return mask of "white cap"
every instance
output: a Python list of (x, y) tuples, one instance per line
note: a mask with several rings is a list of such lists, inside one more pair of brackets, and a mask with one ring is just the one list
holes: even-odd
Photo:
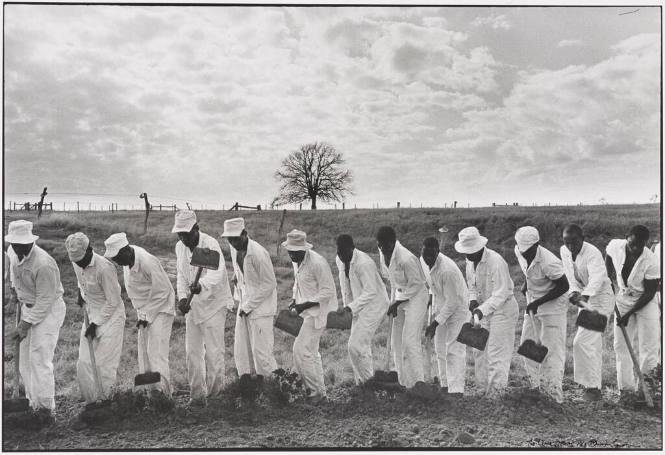
[(287, 234), (287, 240), (282, 243), (282, 248), (283, 247), (289, 251), (301, 251), (309, 249), (314, 246), (306, 241), (306, 236), (305, 232), (295, 229)]
[(115, 257), (121, 249), (128, 245), (129, 245), (126, 235), (123, 231), (122, 233), (114, 233), (104, 242), (106, 250), (103, 257), (111, 258)]
[(8, 233), (5, 237), (5, 241), (14, 244), (29, 244), (35, 242), (39, 237), (32, 234), (33, 223), (26, 220), (17, 220), (9, 223), (8, 229)]
[(459, 240), (455, 244), (455, 248), (459, 253), (468, 254), (474, 253), (482, 249), (487, 243), (488, 239), (480, 234), (477, 228), (473, 226), (467, 227), (461, 230), (458, 235)]
[(87, 249), (89, 245), (89, 239), (84, 233), (78, 232), (68, 236), (65, 242), (65, 246), (70, 259), (73, 262), (77, 262), (83, 259), (86, 253)]
[(538, 231), (535, 227), (529, 226), (520, 227), (516, 232), (515, 238), (519, 252), (523, 253), (540, 240)]
[(245, 223), (243, 217), (229, 219), (224, 222), (224, 231), (221, 236), (224, 237), (236, 237), (240, 236), (242, 232), (245, 228)]
[(172, 229), (171, 233), (186, 232), (190, 232), (193, 227), (197, 222), (196, 215), (194, 211), (187, 209), (182, 209), (177, 211), (175, 215), (175, 223)]

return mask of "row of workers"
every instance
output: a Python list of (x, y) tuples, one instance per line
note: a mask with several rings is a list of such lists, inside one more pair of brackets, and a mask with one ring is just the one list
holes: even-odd
[[(350, 311), (353, 317), (348, 349), (356, 383), (363, 383), (373, 375), (371, 340), (386, 312), (393, 317), (391, 350), (400, 383), (409, 388), (425, 378), (421, 338), (430, 302), (434, 318), (424, 332), (434, 340), (441, 386), (454, 394), (464, 393), (465, 348), (455, 339), (470, 310), (490, 332), (485, 351), (475, 351), (475, 381), (491, 394), (501, 391), (507, 384), (518, 313), (507, 263), (498, 253), (486, 247), (487, 240), (474, 226), (461, 230), (454, 249), (466, 256), (466, 281), (454, 261), (442, 254), (435, 238), (424, 240), (420, 259), (399, 243), (392, 227), (378, 229), (379, 266), (365, 253), (357, 249), (348, 234), (337, 237), (337, 263), (343, 306), (338, 311)], [(644, 226), (635, 226), (626, 238), (609, 242), (605, 264), (599, 250), (585, 241), (580, 227), (573, 225), (564, 228), (560, 259), (539, 244), (538, 230), (527, 226), (517, 230), (515, 252), (526, 279), (522, 289), (549, 353), (542, 365), (524, 361), (531, 384), (562, 400), (561, 384), (564, 364), (567, 302), (584, 304), (609, 316), (615, 300), (623, 316), (616, 323), (624, 325), (637, 344), (642, 372), (654, 367), (658, 360), (660, 342), (659, 311), (654, 297), (660, 276), (659, 260), (646, 246), (650, 234)], [(176, 246), (178, 307), (186, 316), (186, 358), (192, 405), (219, 397), (224, 385), (224, 322), (227, 311), (238, 301), (233, 357), (239, 374), (270, 375), (277, 367), (273, 352), (273, 318), (277, 311), (277, 284), (268, 251), (248, 236), (242, 217), (225, 221), (223, 236), (230, 243), (235, 285), (232, 293), (221, 253), (218, 270), (205, 270), (195, 285), (197, 269), (189, 264), (196, 247), (221, 251), (218, 240), (200, 231), (194, 211), (177, 211), (172, 231), (180, 237)], [(74, 233), (64, 242), (78, 279), (80, 304), (84, 306), (90, 322), (82, 327), (77, 371), (81, 392), (88, 403), (108, 396), (115, 383), (124, 335), (125, 313), (115, 267), (109, 259), (122, 267), (125, 289), (137, 313), (138, 343), (148, 349), (138, 349), (139, 371), (160, 371), (162, 381), (156, 388), (171, 395), (168, 354), (176, 293), (159, 260), (141, 247), (130, 245), (124, 232), (111, 235), (105, 242), (104, 256), (94, 252), (85, 233)], [(21, 340), (21, 376), (32, 408), (53, 411), (54, 407), (53, 355), (65, 312), (58, 267), (54, 259), (36, 244), (31, 222), (21, 220), (10, 223), (7, 237), (11, 284), (21, 305), (21, 321), (11, 336)], [(292, 308), (303, 317), (303, 325), (293, 345), (294, 365), (310, 392), (308, 399), (317, 403), (326, 397), (319, 345), (328, 313), (338, 308), (337, 293), (329, 263), (313, 250), (303, 231), (293, 230), (283, 244), (293, 262), (295, 276)], [(598, 399), (601, 385), (602, 335), (579, 327), (573, 346), (575, 380), (586, 388), (585, 398)], [(622, 337), (614, 334), (619, 389), (636, 391), (634, 373)], [(102, 397), (96, 392), (86, 337), (91, 338), (102, 386)], [(533, 338), (533, 327), (525, 320), (521, 338)], [(389, 296), (382, 277), (390, 281)], [(188, 295), (194, 296), (190, 307), (186, 305)]]

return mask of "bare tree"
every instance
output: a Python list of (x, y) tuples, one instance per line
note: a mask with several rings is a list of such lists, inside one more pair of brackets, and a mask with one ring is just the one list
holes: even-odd
[(342, 154), (329, 144), (321, 142), (302, 145), (299, 150), (292, 153), (282, 161), (281, 168), (276, 171), (275, 176), (281, 183), (279, 194), (274, 201), (275, 205), (282, 205), (288, 203), (297, 203), (307, 200), (311, 200), (311, 210), (317, 209), (317, 200), (342, 202), (347, 194), (354, 194), (351, 188), (352, 174), (350, 170), (343, 168), (344, 160)]

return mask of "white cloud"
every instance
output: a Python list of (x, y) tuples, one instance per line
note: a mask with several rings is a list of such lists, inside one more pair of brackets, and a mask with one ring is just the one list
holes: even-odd
[(472, 25), (476, 27), (488, 27), (494, 30), (510, 30), (512, 27), (512, 23), (508, 19), (506, 15), (502, 14), (495, 14), (488, 16), (481, 16), (477, 17), (472, 21)]
[(558, 42), (557, 45), (558, 48), (573, 47), (577, 47), (582, 45), (584, 43), (580, 40), (576, 39), (566, 39)]
[[(529, 66), (515, 67), (496, 58), (497, 42), (453, 16), (454, 8), (258, 8), (224, 7), (210, 8), (10, 5), (6, 7), (5, 58), (6, 183), (8, 191), (32, 191), (33, 181), (50, 181), (54, 191), (144, 191), (161, 194), (167, 181), (169, 193), (197, 199), (269, 201), (278, 187), (272, 173), (285, 155), (307, 141), (326, 140), (344, 152), (362, 188), (358, 195), (365, 200), (395, 199), (403, 187), (423, 199), (432, 195), (432, 181), (441, 194), (465, 194), (483, 202), (497, 190), (485, 182), (501, 183), (503, 192), (522, 194), (520, 186), (527, 178), (539, 192), (554, 191), (561, 185), (546, 172), (563, 172), (566, 178), (585, 175), (578, 161), (601, 163), (587, 167), (612, 172), (634, 155), (653, 168), (657, 146), (659, 54), (656, 34), (641, 34), (607, 47), (612, 55), (603, 61), (545, 70)], [(479, 27), (515, 33), (506, 15), (489, 12), (472, 21)], [(540, 52), (555, 50), (562, 37), (544, 43)]]

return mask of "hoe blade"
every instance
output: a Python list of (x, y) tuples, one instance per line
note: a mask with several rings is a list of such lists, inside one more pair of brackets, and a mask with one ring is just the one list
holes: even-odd
[(18, 398), (3, 400), (3, 412), (11, 413), (28, 411), (30, 408), (29, 404), (29, 400), (26, 398), (20, 397), (22, 398)]
[(387, 383), (398, 383), (398, 376), (396, 371), (387, 371), (377, 370), (374, 374), (374, 380), (378, 382)]
[(345, 312), (341, 315), (334, 311), (328, 312), (326, 327), (331, 328), (345, 330), (350, 330), (351, 328), (353, 318), (351, 313)]
[(538, 345), (534, 340), (527, 339), (519, 347), (517, 353), (525, 357), (538, 363), (542, 363), (548, 352), (548, 348), (542, 345)]
[(218, 270), (219, 267), (220, 255), (218, 251), (213, 250), (206, 248), (198, 248), (198, 247), (193, 250), (192, 257), (190, 263), (191, 266), (203, 268), (213, 270)]
[(456, 340), (461, 343), (481, 351), (485, 349), (489, 335), (489, 331), (483, 327), (477, 328), (471, 323), (464, 323)]
[(289, 310), (283, 310), (279, 312), (274, 324), (275, 327), (288, 333), (294, 336), (297, 336), (303, 323), (303, 318)]
[(159, 383), (161, 380), (161, 376), (159, 372), (144, 372), (146, 373), (139, 374), (135, 376), (134, 385), (137, 386), (153, 384)]
[(604, 332), (607, 324), (608, 318), (606, 316), (594, 311), (589, 311), (583, 308), (579, 313), (576, 322), (577, 325), (586, 329), (599, 332)]

